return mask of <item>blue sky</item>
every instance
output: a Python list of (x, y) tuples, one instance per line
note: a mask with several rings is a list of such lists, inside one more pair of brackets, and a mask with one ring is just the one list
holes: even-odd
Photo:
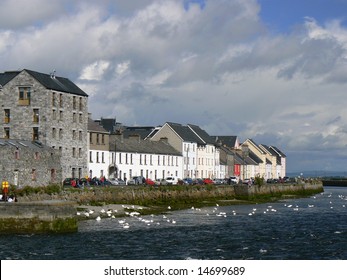
[(68, 77), (89, 94), (89, 110), (93, 118), (114, 117), (124, 125), (161, 125), (168, 121), (184, 124), (197, 124), (211, 135), (236, 135), (241, 142), (251, 137), (256, 143), (276, 146), (287, 155), (287, 171), (318, 170), (334, 170), (345, 171), (347, 164), (347, 112), (345, 103), (347, 91), (347, 0), (196, 0), (147, 0), (135, 1), (113, 0), (51, 0), (0, 0), (0, 72), (27, 68), (49, 74), (54, 68), (58, 76)]
[(260, 16), (269, 27), (277, 32), (287, 32), (297, 25), (301, 25), (305, 17), (313, 17), (317, 22), (322, 23), (331, 20), (340, 19), (346, 26), (347, 22), (347, 0), (272, 0), (259, 0), (258, 2), (261, 6)]

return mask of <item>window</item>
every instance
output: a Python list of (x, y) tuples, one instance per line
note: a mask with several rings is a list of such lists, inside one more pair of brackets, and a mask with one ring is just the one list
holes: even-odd
[(99, 134), (96, 134), (96, 144), (99, 144)]
[(78, 155), (79, 158), (83, 157), (82, 156), (82, 148), (79, 148)]
[(39, 123), (39, 109), (33, 109), (33, 122), (35, 123)]
[(101, 155), (102, 157), (102, 163), (105, 163), (104, 158), (104, 153), (103, 151)]
[(79, 114), (79, 122), (82, 123), (82, 114)]
[(125, 163), (128, 164), (128, 154), (126, 152), (125, 157)]
[(59, 112), (59, 120), (62, 121), (63, 119), (63, 112), (61, 109)]
[(73, 130), (72, 132), (72, 136), (73, 140), (76, 140), (76, 130)]
[(76, 113), (73, 113), (73, 122), (75, 123), (77, 120)]
[(59, 139), (62, 139), (63, 137), (63, 131), (60, 127), (59, 132)]
[(56, 107), (56, 95), (53, 91), (52, 96), (52, 107)]
[(75, 178), (76, 178), (76, 168), (72, 168), (72, 176), (70, 177)]
[(15, 159), (18, 160), (20, 159), (19, 150), (16, 150), (15, 153)]
[(9, 123), (10, 121), (10, 109), (6, 109), (4, 110), (5, 116), (5, 120), (4, 121), (5, 123)]
[(79, 140), (82, 141), (82, 131), (79, 131)]
[(99, 163), (99, 152), (96, 152), (96, 162)]
[(34, 154), (34, 158), (35, 160), (39, 160), (40, 159), (40, 155), (39, 152), (35, 152)]
[(75, 158), (76, 156), (76, 149), (74, 146), (72, 149), (72, 157)]
[(62, 109), (63, 105), (63, 94), (60, 94), (59, 97), (59, 105)]
[(89, 154), (89, 162), (93, 163), (91, 162), (93, 162), (92, 155), (92, 151), (90, 151)]
[(101, 137), (101, 143), (104, 144), (105, 144), (104, 138), (104, 134), (102, 134)]
[(32, 136), (33, 141), (38, 140), (39, 140), (39, 128), (37, 127), (33, 127), (33, 131)]
[(19, 87), (19, 101), (18, 105), (23, 105), (25, 106), (30, 105), (31, 92), (31, 88), (29, 87)]
[(82, 111), (83, 109), (83, 105), (82, 100), (83, 102), (82, 97), (79, 97), (79, 111)]
[(93, 142), (93, 136), (92, 138), (93, 133), (90, 133), (89, 136), (89, 141), (91, 145)]
[(36, 181), (37, 177), (36, 169), (32, 169), (32, 181)]
[(73, 96), (73, 109), (76, 110), (76, 96)]
[(56, 170), (55, 169), (51, 169), (51, 182), (55, 182), (56, 178)]
[(55, 120), (56, 120), (57, 116), (55, 108), (52, 112), (52, 119)]

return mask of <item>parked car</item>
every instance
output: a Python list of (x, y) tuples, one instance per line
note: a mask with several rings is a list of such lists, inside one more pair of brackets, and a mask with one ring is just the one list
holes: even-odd
[(151, 185), (151, 186), (155, 185), (155, 182), (149, 178), (148, 177), (145, 181), (146, 186), (147, 185)]
[(235, 176), (230, 176), (229, 179), (231, 184), (238, 184), (239, 182), (239, 178)]
[(142, 176), (136, 176), (132, 177), (128, 182), (128, 185), (137, 185), (144, 184), (145, 182), (145, 178)]
[(252, 179), (251, 178), (247, 178), (243, 180), (242, 183), (248, 185), (252, 185), (253, 183)]
[(125, 181), (119, 178), (112, 178), (108, 180), (114, 185), (124, 185), (126, 184)]
[(193, 179), (191, 178), (185, 178), (182, 180), (184, 185), (192, 185), (193, 183)]
[(72, 180), (75, 180), (75, 178), (65, 178), (63, 181), (63, 186), (71, 186), (72, 184)]
[(167, 181), (164, 179), (158, 179), (154, 180), (155, 185), (167, 185)]
[(213, 183), (216, 185), (221, 185), (225, 183), (223, 179), (221, 179), (215, 178), (214, 180), (213, 178)]
[(169, 176), (171, 177), (166, 177), (165, 179), (168, 185), (176, 185), (178, 181), (179, 180), (175, 177)]
[(215, 183), (209, 178), (204, 178), (203, 181), (203, 183), (207, 185), (211, 185)]
[(193, 185), (203, 185), (204, 184), (203, 179), (199, 178), (197, 178), (193, 180)]

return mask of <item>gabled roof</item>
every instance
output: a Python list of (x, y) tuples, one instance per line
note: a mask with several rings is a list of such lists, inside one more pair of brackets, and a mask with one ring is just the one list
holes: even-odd
[(267, 153), (273, 156), (277, 156), (277, 153), (274, 152), (274, 150), (270, 149), (269, 146), (268, 146), (264, 144), (260, 144), (259, 147), (260, 149), (266, 153)]
[(286, 155), (284, 153), (274, 146), (270, 146), (270, 149), (274, 150), (280, 157), (284, 157), (285, 159)]
[(265, 152), (251, 139), (249, 138), (241, 144), (241, 146), (248, 143), (246, 143), (246, 142), (250, 143), (253, 147), (257, 149), (261, 154), (265, 154)]
[(231, 148), (235, 148), (236, 146), (237, 140), (237, 136), (211, 136), (216, 144), (220, 143), (224, 146)]
[(7, 71), (9, 72), (1, 73), (0, 74), (0, 85), (3, 86), (5, 85), (10, 81), (16, 76), (20, 73), (17, 71)]
[(62, 92), (70, 93), (82, 96), (88, 96), (86, 93), (70, 80), (66, 78), (37, 72), (31, 70), (25, 69), (21, 71), (13, 71), (2, 73), (0, 75), (0, 83), (3, 87), (6, 84), (23, 71), (27, 72), (29, 74), (39, 82), (43, 86), (48, 89), (54, 90)]
[(204, 130), (199, 127), (199, 126), (191, 124), (188, 124), (188, 127), (200, 138), (206, 143), (204, 144), (209, 144), (213, 145), (215, 144), (213, 138)]
[(169, 122), (165, 123), (168, 124), (178, 135), (184, 142), (194, 142), (198, 144), (199, 145), (205, 145), (204, 141), (200, 138), (187, 126), (181, 126), (183, 125), (176, 123)]
[(121, 138), (121, 136), (111, 135), (111, 143), (110, 147), (118, 152), (134, 153), (155, 154), (160, 154), (169, 155), (182, 156), (182, 154), (167, 143), (163, 141), (157, 141), (145, 140), (130, 138)]
[(126, 127), (122, 132), (124, 136), (124, 138), (128, 138), (132, 136), (137, 135), (142, 139), (146, 139), (152, 132), (155, 128), (156, 127), (148, 126), (143, 126), (139, 127)]

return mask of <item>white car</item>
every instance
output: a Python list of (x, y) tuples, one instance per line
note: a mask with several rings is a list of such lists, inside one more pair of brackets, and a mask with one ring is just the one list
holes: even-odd
[(175, 177), (169, 176), (171, 177), (166, 177), (165, 179), (168, 185), (176, 185), (178, 183), (178, 179)]

